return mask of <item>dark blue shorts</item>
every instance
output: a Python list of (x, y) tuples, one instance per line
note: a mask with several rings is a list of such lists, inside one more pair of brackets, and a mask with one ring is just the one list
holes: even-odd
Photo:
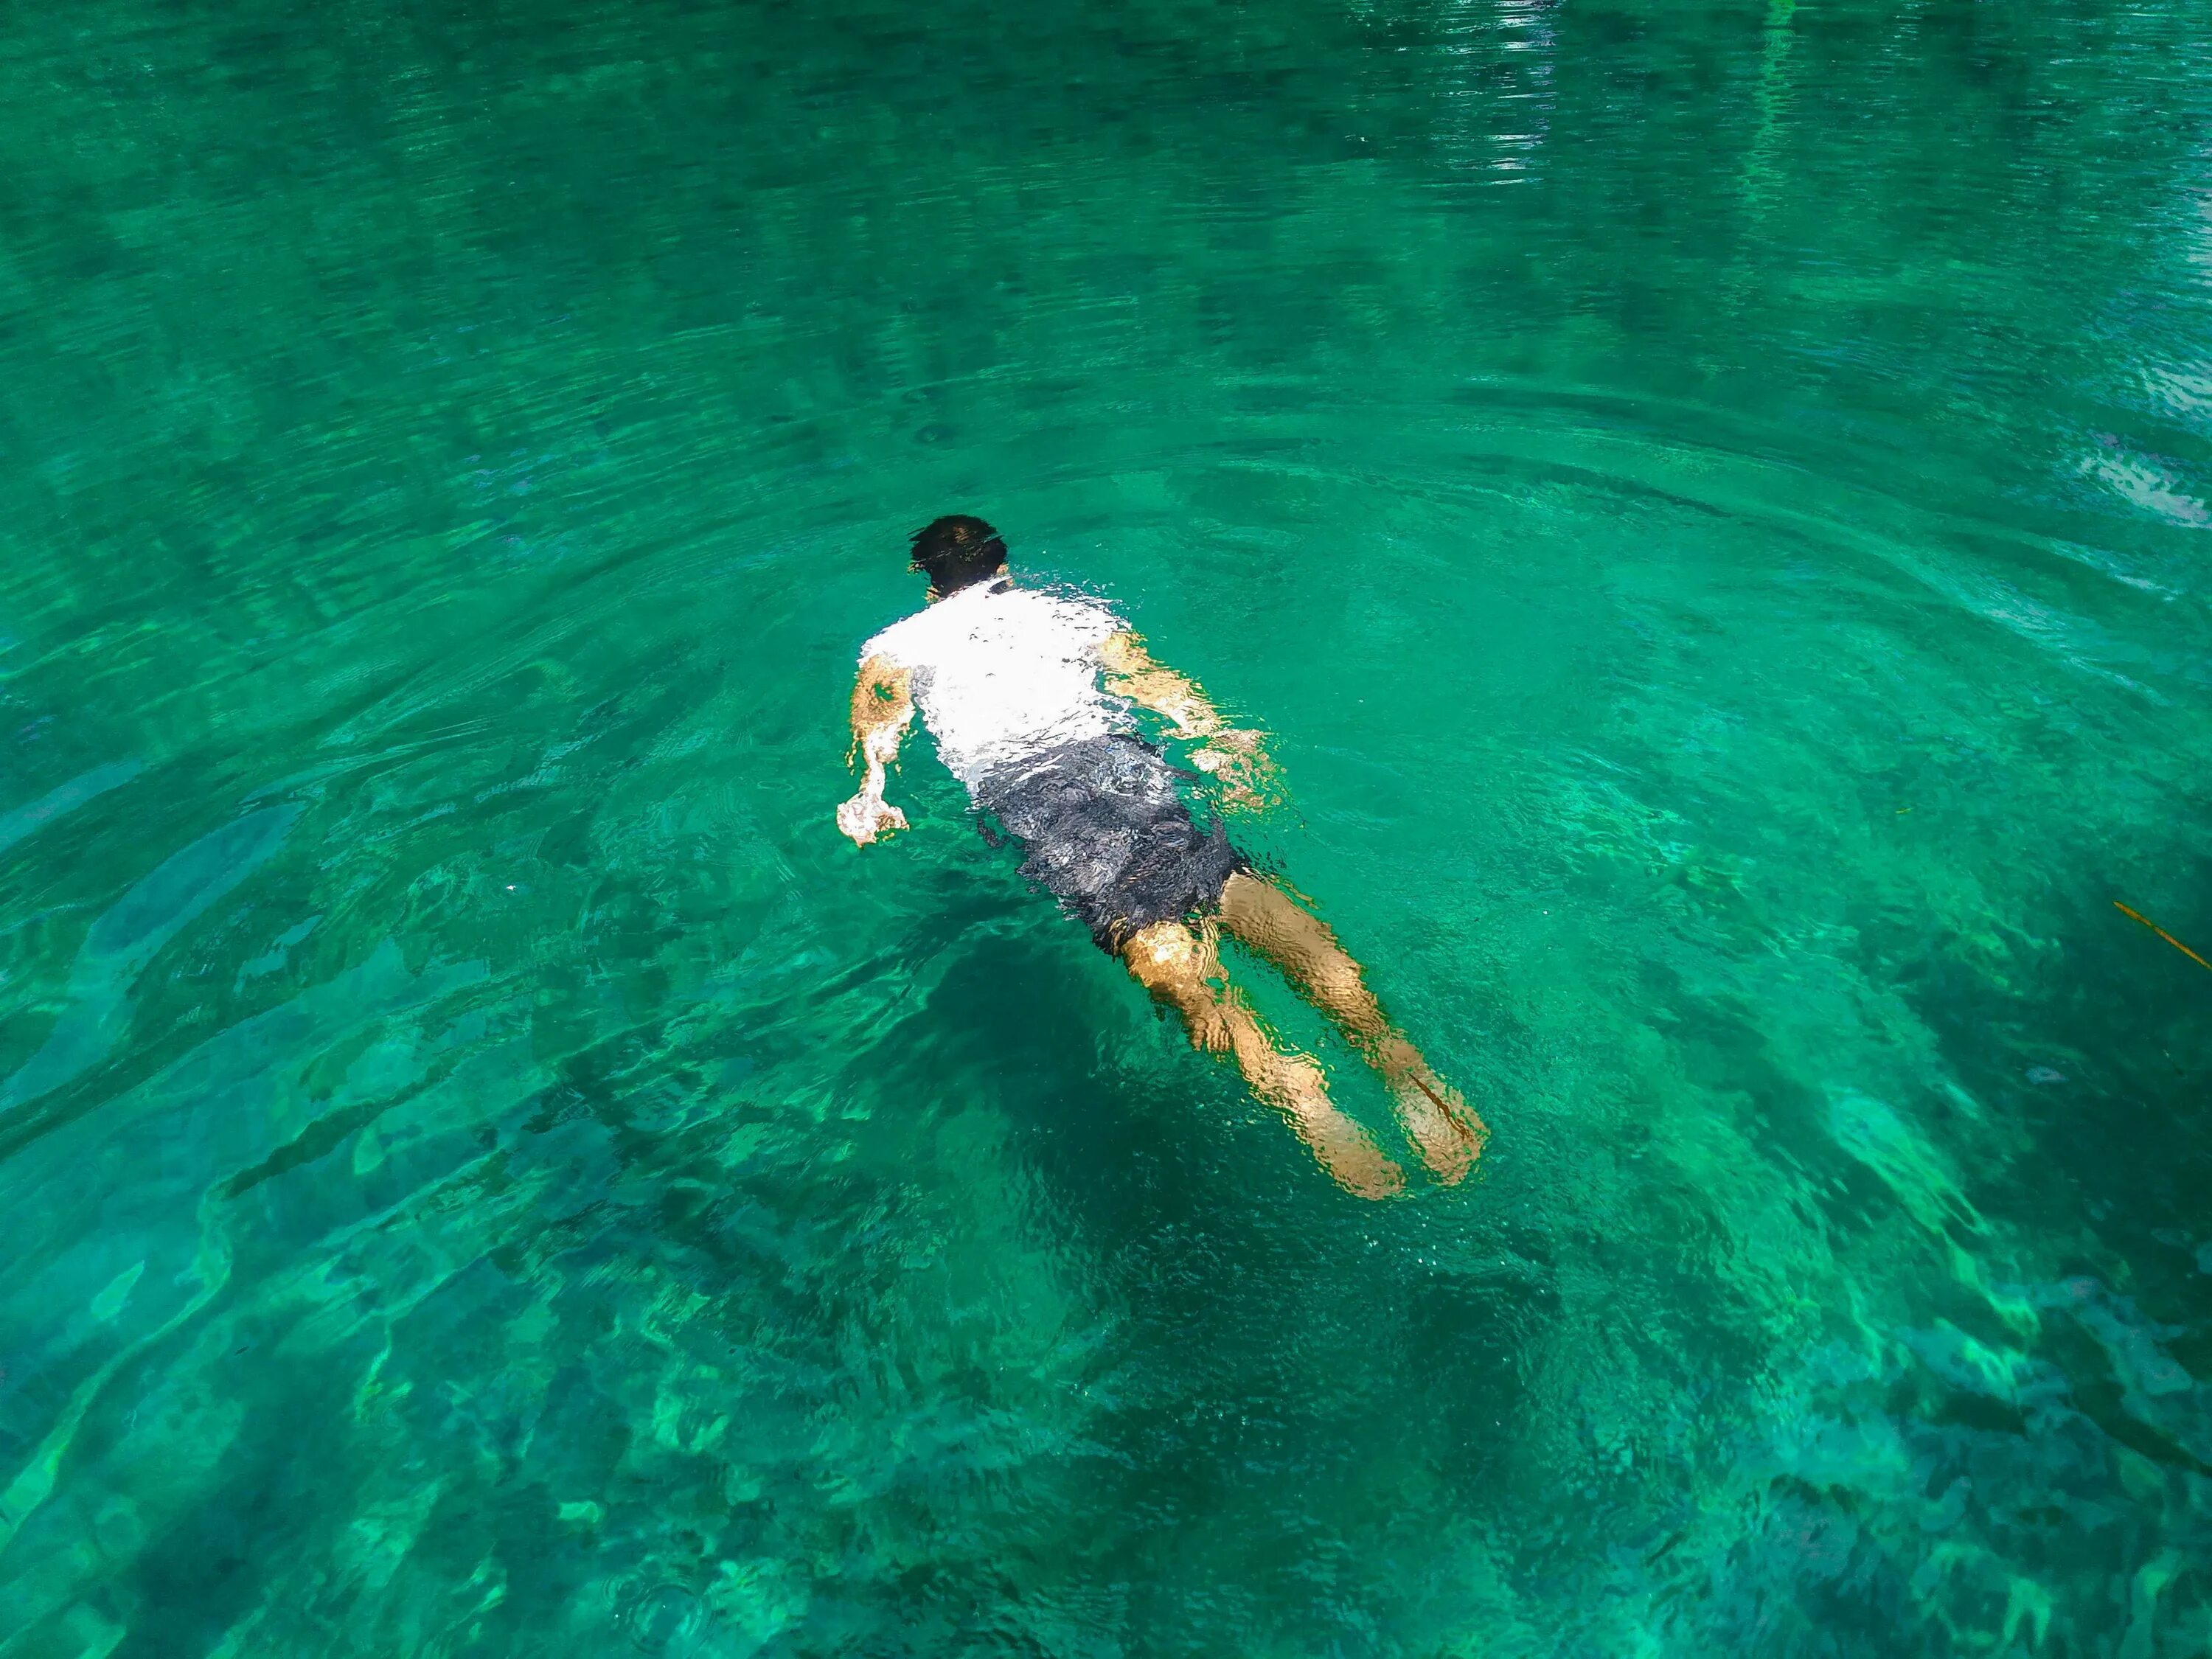
[(1087, 926), (1101, 948), (1117, 955), (1133, 934), (1159, 921), (1188, 919), (1217, 907), (1229, 878), (1250, 864), (1229, 842), (1218, 819), (1201, 830), (1176, 785), (1177, 772), (1154, 746), (1131, 734), (1111, 734), (1048, 749), (994, 769), (975, 789), (988, 834), (992, 823), (1023, 848), (1022, 873)]

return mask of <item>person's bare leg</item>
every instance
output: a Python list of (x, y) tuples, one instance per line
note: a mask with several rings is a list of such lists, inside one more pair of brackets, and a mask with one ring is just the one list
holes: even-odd
[(1346, 1189), (1370, 1199), (1387, 1197), (1403, 1188), (1403, 1174), (1361, 1128), (1329, 1100), (1320, 1069), (1311, 1060), (1279, 1052), (1237, 991), (1221, 981), (1218, 952), (1210, 936), (1180, 922), (1166, 921), (1143, 929), (1131, 939), (1121, 952), (1130, 973), (1158, 1000), (1181, 1013), (1194, 1047), (1232, 1057), (1255, 1095), (1285, 1115), (1325, 1170)]
[(1364, 981), (1362, 970), (1326, 924), (1278, 886), (1243, 871), (1231, 877), (1222, 893), (1221, 922), (1237, 939), (1275, 964), (1312, 1004), (1330, 1017), (1389, 1085), (1407, 1131), (1432, 1171), (1447, 1184), (1462, 1179), (1480, 1155), (1488, 1133), (1478, 1115), (1433, 1072), (1413, 1043), (1392, 1027)]

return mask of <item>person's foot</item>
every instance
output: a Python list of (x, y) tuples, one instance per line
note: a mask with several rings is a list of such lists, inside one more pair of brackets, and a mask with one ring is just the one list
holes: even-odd
[(1452, 1185), (1463, 1179), (1479, 1158), (1489, 1134), (1480, 1117), (1457, 1091), (1439, 1079), (1413, 1045), (1399, 1036), (1386, 1040), (1376, 1054), (1376, 1066), (1392, 1090), (1407, 1130), (1429, 1169), (1443, 1184)]
[(1267, 1090), (1331, 1176), (1341, 1186), (1356, 1195), (1372, 1200), (1389, 1198), (1404, 1189), (1404, 1173), (1360, 1127), (1330, 1101), (1320, 1066), (1304, 1056), (1278, 1055)]

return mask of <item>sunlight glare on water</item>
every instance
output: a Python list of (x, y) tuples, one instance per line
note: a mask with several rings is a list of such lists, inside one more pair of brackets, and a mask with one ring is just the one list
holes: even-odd
[[(2192, 5), (1496, 0), (775, 6), (744, 0), (86, 1), (9, 12), (0, 52), (0, 1659), (242, 1655), (2200, 1655), (2212, 1640), (2212, 975), (2115, 904), (2212, 955), (2212, 35)], [(1363, 1204), (975, 834), (962, 791), (917, 741), (893, 781), (913, 832), (861, 854), (836, 836), (855, 649), (921, 599), (903, 538), (945, 511), (989, 515), (1027, 575), (1103, 594), (1230, 710), (1272, 731), (1288, 799), (1240, 835), (1323, 912), (1494, 1137), (1474, 1179)], [(1402, 1158), (1380, 1089), (1286, 993), (1261, 1004)]]

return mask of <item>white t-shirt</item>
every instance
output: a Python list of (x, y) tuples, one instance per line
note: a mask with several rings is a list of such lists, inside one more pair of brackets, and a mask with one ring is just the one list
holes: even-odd
[(972, 788), (994, 767), (1059, 744), (1132, 728), (1125, 708), (1102, 691), (1099, 646), (1127, 626), (1103, 605), (1079, 597), (986, 582), (974, 584), (890, 626), (866, 641), (860, 656), (885, 658), (910, 671), (914, 695), (946, 766)]

